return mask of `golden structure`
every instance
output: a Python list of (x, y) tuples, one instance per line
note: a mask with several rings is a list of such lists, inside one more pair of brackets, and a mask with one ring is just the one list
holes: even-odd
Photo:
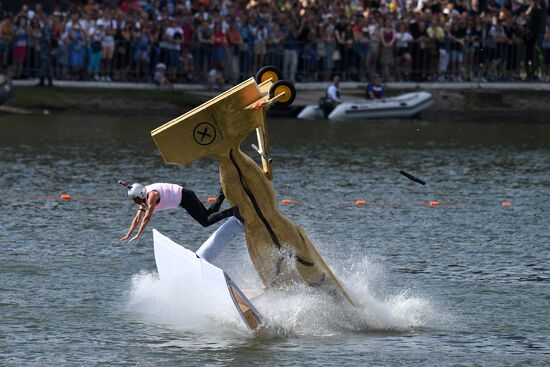
[[(271, 180), (272, 174), (265, 110), (271, 103), (291, 104), (295, 96), (294, 86), (288, 81), (279, 80), (279, 71), (268, 66), (259, 72), (256, 79), (250, 78), (192, 110), (152, 131), (153, 140), (167, 163), (186, 165), (202, 157), (213, 156), (219, 161), (221, 184), (229, 204), (239, 206), (240, 215), (244, 219), (245, 237), (250, 257), (265, 287), (277, 286), (295, 281), (296, 270), (303, 281), (312, 286), (323, 287), (353, 303), (351, 298), (312, 244), (302, 229), (279, 212), (275, 203), (275, 194)], [(240, 145), (247, 136), (256, 129), (258, 148), (262, 161), (262, 167), (241, 151)]]

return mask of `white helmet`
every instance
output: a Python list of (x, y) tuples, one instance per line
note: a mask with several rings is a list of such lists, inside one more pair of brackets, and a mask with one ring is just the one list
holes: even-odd
[(128, 197), (130, 200), (134, 200), (135, 198), (139, 198), (143, 200), (147, 199), (146, 198), (146, 190), (144, 186), (138, 183), (135, 183), (128, 187)]

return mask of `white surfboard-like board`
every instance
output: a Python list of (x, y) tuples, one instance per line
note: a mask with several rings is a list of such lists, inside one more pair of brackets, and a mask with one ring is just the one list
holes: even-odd
[(217, 316), (222, 316), (238, 324), (242, 323), (251, 332), (256, 332), (262, 324), (262, 317), (249, 300), (223, 270), (200, 258), (193, 252), (176, 243), (156, 230), (153, 230), (154, 249), (155, 259), (159, 276), (162, 281), (186, 282), (200, 289), (204, 289), (204, 296), (212, 295), (212, 308)]

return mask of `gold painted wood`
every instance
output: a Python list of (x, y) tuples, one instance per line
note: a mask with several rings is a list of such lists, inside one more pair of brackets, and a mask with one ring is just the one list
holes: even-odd
[(303, 281), (312, 286), (323, 287), (338, 294), (353, 304), (353, 301), (307, 237), (303, 230), (278, 211), (275, 202), (275, 193), (270, 180), (271, 174), (271, 167), (262, 162), (263, 169), (240, 150), (240, 143), (254, 130), (259, 129), (257, 135), (261, 151), (269, 153), (269, 142), (265, 125), (265, 108), (286, 94), (269, 97), (269, 89), (272, 84), (271, 79), (258, 86), (252, 77), (189, 112), (152, 131), (152, 136), (166, 163), (188, 164), (197, 159), (207, 156), (214, 156), (219, 160), (221, 184), (228, 202), (237, 206), (244, 221), (246, 243), (253, 263), (264, 285), (268, 287), (293, 283), (296, 270)]
[(245, 81), (194, 109), (152, 131), (151, 134), (165, 161), (169, 163), (186, 165), (197, 159), (207, 156), (220, 156), (226, 154), (228, 147), (238, 145), (249, 132), (261, 124), (263, 112), (260, 108), (243, 110), (263, 97), (253, 77)]
[(230, 292), (231, 297), (241, 316), (243, 320), (247, 325), (249, 329), (258, 335), (265, 335), (260, 328), (263, 324), (262, 317), (246, 297), (241, 292), (228, 275), (224, 273), (227, 285)]

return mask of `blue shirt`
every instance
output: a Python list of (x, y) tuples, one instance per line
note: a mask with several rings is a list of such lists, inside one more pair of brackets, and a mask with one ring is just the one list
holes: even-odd
[(369, 83), (367, 87), (367, 94), (366, 98), (369, 99), (374, 99), (369, 95), (373, 94), (375, 99), (378, 99), (383, 98), (384, 92), (384, 88), (382, 85), (378, 84)]

